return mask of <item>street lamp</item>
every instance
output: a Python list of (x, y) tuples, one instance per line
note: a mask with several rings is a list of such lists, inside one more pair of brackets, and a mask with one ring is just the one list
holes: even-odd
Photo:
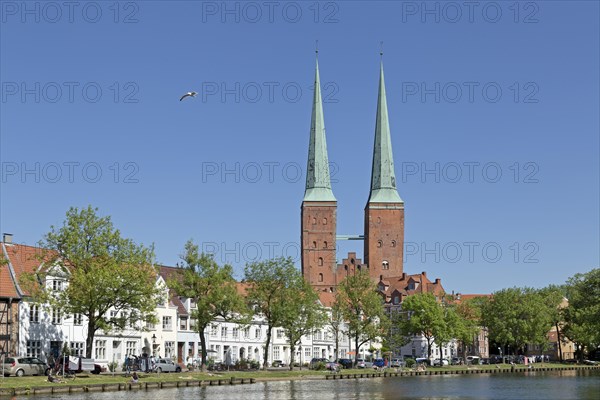
[(499, 353), (501, 357), (502, 361), (503, 365), (504, 363), (504, 359), (502, 349), (501, 347), (498, 347)]
[(155, 353), (156, 339), (157, 339), (155, 334), (153, 333), (151, 340), (152, 338), (152, 356), (155, 357)]
[(299, 363), (300, 367), (300, 370), (302, 370), (302, 364), (303, 366), (302, 360), (303, 362), (302, 357), (302, 344), (300, 344), (298, 348), (299, 350), (299, 357), (300, 365)]

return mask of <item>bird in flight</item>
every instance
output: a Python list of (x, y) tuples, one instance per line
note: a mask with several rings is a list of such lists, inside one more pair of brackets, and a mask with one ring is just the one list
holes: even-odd
[(197, 94), (197, 92), (191, 91), (193, 92), (188, 92), (181, 97), (180, 100), (181, 101), (187, 97), (195, 97)]

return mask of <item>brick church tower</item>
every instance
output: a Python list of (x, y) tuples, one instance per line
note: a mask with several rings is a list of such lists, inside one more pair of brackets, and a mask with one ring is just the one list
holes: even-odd
[(365, 209), (365, 222), (364, 255), (365, 261), (368, 265), (370, 274), (374, 279), (403, 276), (404, 216), (404, 203), (397, 192), (390, 132), (384, 79), (383, 64), (381, 62), (380, 69), (379, 87), (372, 169), (370, 194)]
[(329, 166), (320, 85), (318, 59), (316, 66), (308, 158), (306, 176), (306, 187), (301, 209), (301, 256), (302, 274), (309, 283), (318, 290), (328, 290), (336, 287), (336, 230), (337, 202), (331, 189)]

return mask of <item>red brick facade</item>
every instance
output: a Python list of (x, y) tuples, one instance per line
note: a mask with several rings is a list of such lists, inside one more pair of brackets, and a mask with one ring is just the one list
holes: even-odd
[(365, 260), (369, 266), (369, 271), (370, 275), (374, 280), (378, 280), (381, 275), (384, 279), (401, 276), (403, 272), (404, 219), (404, 205), (401, 203), (368, 203), (365, 209), (365, 230), (364, 253)]
[(318, 290), (331, 290), (337, 285), (336, 276), (336, 228), (337, 206), (336, 202), (303, 202), (301, 210), (301, 235), (302, 245), (301, 254), (302, 273), (309, 283)]

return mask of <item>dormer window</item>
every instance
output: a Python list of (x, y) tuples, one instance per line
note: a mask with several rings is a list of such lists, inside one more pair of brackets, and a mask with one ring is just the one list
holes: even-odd
[(393, 304), (396, 305), (400, 303), (400, 297), (397, 295), (396, 294), (393, 298)]
[(62, 291), (63, 289), (63, 281), (61, 280), (53, 280), (52, 283), (52, 289), (55, 291)]

